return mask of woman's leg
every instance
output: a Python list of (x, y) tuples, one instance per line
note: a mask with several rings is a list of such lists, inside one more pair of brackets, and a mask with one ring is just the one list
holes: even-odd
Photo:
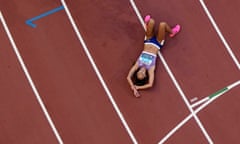
[(160, 43), (161, 42), (165, 39), (166, 32), (170, 34), (169, 36), (172, 37), (174, 37), (176, 33), (177, 34), (180, 30), (180, 25), (176, 25), (175, 27), (171, 29), (171, 27), (165, 22), (161, 22), (159, 25), (158, 33), (157, 35), (157, 39)]
[(154, 19), (151, 18), (147, 24), (146, 25), (146, 29), (145, 36), (146, 34), (146, 39), (149, 39), (153, 37), (154, 35), (154, 27), (155, 23)]
[(161, 22), (159, 25), (158, 33), (157, 36), (157, 40), (160, 42), (165, 39), (166, 32), (172, 34), (172, 31), (170, 26), (165, 22)]

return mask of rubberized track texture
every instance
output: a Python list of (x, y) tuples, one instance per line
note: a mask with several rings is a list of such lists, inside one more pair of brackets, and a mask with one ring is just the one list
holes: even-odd
[[(239, 107), (240, 95), (240, 55), (238, 37), (240, 32), (238, 28), (240, 21), (236, 18), (239, 10), (240, 3), (236, 0), (229, 1), (225, 0), (216, 1), (204, 0), (195, 1), (189, 0), (182, 1), (174, 0), (123, 0), (119, 1), (107, 0), (103, 1), (97, 0), (92, 1), (84, 0), (43, 0), (39, 1), (25, 0), (0, 0), (0, 97), (0, 144), (123, 144), (236, 144), (240, 143), (239, 135), (240, 129), (240, 112)], [(156, 67), (154, 86), (147, 90), (140, 91), (141, 98), (135, 98), (127, 82), (126, 77), (129, 70), (143, 49), (143, 42), (145, 31), (144, 16), (149, 14), (154, 18), (156, 25), (163, 20), (171, 25), (180, 24), (182, 28), (180, 33), (174, 38), (166, 37), (164, 48), (159, 51)]]

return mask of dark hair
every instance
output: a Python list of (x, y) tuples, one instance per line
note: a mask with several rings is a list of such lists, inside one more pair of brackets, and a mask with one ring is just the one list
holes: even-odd
[(149, 74), (147, 70), (146, 72), (146, 76), (141, 80), (140, 81), (137, 77), (137, 73), (140, 69), (140, 66), (134, 73), (132, 76), (132, 80), (134, 85), (141, 86), (147, 84), (149, 79)]

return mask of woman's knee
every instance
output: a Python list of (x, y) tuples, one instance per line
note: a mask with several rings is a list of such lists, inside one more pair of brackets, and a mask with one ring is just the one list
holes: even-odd
[(159, 27), (166, 27), (167, 25), (167, 23), (165, 22), (160, 22)]
[(155, 20), (151, 18), (148, 24), (149, 25), (154, 26), (155, 24)]

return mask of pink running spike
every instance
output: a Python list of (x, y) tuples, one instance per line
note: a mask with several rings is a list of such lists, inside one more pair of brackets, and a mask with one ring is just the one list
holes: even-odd
[(170, 37), (173, 37), (180, 31), (181, 27), (178, 23), (173, 29), (172, 27), (172, 34), (170, 34)]
[(144, 20), (146, 24), (150, 21), (151, 17), (152, 16), (148, 15), (144, 17), (146, 18)]

